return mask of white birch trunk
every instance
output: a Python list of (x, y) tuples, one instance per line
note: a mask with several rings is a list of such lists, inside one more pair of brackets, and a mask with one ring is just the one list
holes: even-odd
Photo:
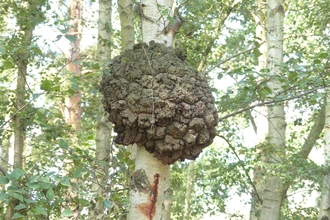
[[(101, 184), (106, 184), (109, 176), (108, 171), (109, 167), (108, 163), (110, 155), (110, 150), (112, 127), (112, 123), (108, 121), (107, 114), (104, 110), (102, 103), (101, 102), (98, 111), (97, 119), (97, 124), (95, 142), (96, 145), (95, 154), (97, 162), (98, 162), (100, 171), (96, 173), (101, 173), (101, 175), (97, 177), (99, 179), (93, 183), (92, 188), (93, 192), (105, 198), (109, 197)], [(112, 4), (112, 0), (99, 0), (99, 10), (98, 33), (98, 59), (100, 63), (105, 64), (111, 59), (111, 49), (110, 45), (111, 40)], [(89, 211), (89, 219), (99, 219), (105, 217), (105, 209), (102, 201), (96, 200), (95, 207), (91, 207)]]
[(185, 198), (184, 215), (184, 219), (187, 220), (191, 219), (190, 216), (190, 208), (192, 193), (193, 186), (194, 174), (195, 173), (194, 170), (195, 161), (193, 160), (189, 162), (187, 177), (186, 189)]
[[(257, 6), (257, 10), (254, 16), (255, 21), (257, 25), (256, 28), (256, 37), (259, 38), (259, 43), (260, 45), (259, 50), (261, 54), (258, 58), (258, 62), (259, 72), (267, 68), (267, 54), (266, 35), (266, 31), (265, 27), (266, 23), (266, 0), (256, 0)], [(249, 217), (250, 220), (258, 220), (261, 210), (261, 205), (262, 193), (264, 190), (264, 170), (258, 163), (254, 167), (254, 181), (256, 192), (253, 192), (251, 200), (250, 216)], [(256, 114), (255, 121), (256, 127), (255, 132), (257, 137), (258, 145), (261, 146), (266, 140), (268, 136), (268, 129), (267, 110), (267, 106), (260, 106), (255, 109)], [(264, 161), (265, 161), (265, 157), (261, 149), (257, 149), (256, 155)], [(260, 81), (264, 80), (263, 78), (259, 78)]]
[[(324, 175), (323, 180), (322, 188), (319, 214), (319, 218), (317, 219), (330, 219), (330, 174), (328, 173)], [(326, 102), (325, 123), (325, 138), (324, 153), (324, 157), (325, 165), (328, 166), (330, 165), (330, 126), (329, 128), (330, 122), (330, 94), (328, 90), (327, 95)]]
[(133, 46), (135, 42), (134, 21), (134, 14), (132, 6), (132, 0), (118, 0), (118, 7), (120, 19), (121, 29), (121, 46), (122, 51), (124, 51), (128, 49), (133, 49)]
[[(160, 160), (156, 159), (153, 155), (146, 151), (143, 146), (137, 148), (137, 153), (135, 163), (135, 170), (132, 176), (132, 180), (131, 184), (132, 188), (130, 192), (130, 205), (129, 220), (159, 220), (163, 217), (169, 218), (168, 208), (165, 212), (162, 211), (163, 207), (168, 207), (166, 196), (170, 191), (170, 166), (162, 164)], [(175, 33), (171, 31), (167, 31), (167, 27), (169, 23), (166, 16), (161, 15), (162, 10), (168, 9), (170, 13), (169, 16), (173, 16), (174, 6), (172, 0), (161, 0), (157, 1), (151, 0), (143, 0), (140, 5), (140, 17), (142, 25), (142, 32), (143, 42), (148, 43), (153, 40), (156, 42), (164, 44), (167, 46), (172, 46)]]
[[(267, 63), (271, 78), (268, 84), (269, 87), (272, 91), (275, 97), (277, 93), (281, 92), (281, 85), (273, 76), (281, 74), (280, 66), (282, 65), (283, 59), (283, 23), (284, 15), (283, 0), (268, 0), (267, 5)], [(270, 148), (276, 148), (275, 153), (271, 153), (271, 155), (267, 155), (267, 162), (271, 164), (280, 163), (281, 159), (279, 155), (280, 154), (284, 155), (285, 145), (285, 135), (286, 125), (284, 108), (283, 104), (275, 104), (272, 106), (268, 106), (268, 132), (269, 138), (268, 144)], [(262, 198), (263, 198), (263, 203), (261, 209), (261, 220), (278, 220), (280, 215), (280, 209), (283, 198), (283, 186), (281, 178), (277, 175), (268, 175), (265, 182), (265, 186)]]

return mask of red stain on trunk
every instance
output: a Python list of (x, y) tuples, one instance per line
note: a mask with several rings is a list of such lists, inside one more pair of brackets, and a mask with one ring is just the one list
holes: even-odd
[(159, 179), (160, 175), (158, 173), (154, 175), (154, 180), (152, 185), (151, 186), (151, 195), (149, 199), (150, 202), (141, 204), (137, 207), (140, 211), (142, 213), (151, 220), (152, 220), (155, 214), (156, 210), (156, 204), (158, 196), (158, 189)]

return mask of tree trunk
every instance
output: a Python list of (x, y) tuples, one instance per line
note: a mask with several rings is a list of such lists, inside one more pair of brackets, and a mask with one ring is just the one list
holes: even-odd
[[(135, 170), (132, 176), (132, 179), (130, 195), (130, 206), (129, 219), (134, 220), (160, 220), (163, 215), (167, 215), (166, 218), (168, 218), (168, 210), (162, 213), (162, 205), (169, 207), (165, 199), (169, 191), (170, 193), (170, 166), (162, 164), (160, 160), (156, 159), (153, 155), (146, 151), (143, 146), (137, 148), (137, 153), (135, 163)], [(169, 16), (174, 16), (174, 4), (172, 0), (161, 0), (156, 2), (152, 0), (143, 0), (138, 6), (139, 15), (141, 20), (143, 42), (149, 43), (152, 39), (156, 42), (164, 44), (167, 46), (173, 46), (173, 42), (175, 34), (175, 30), (170, 26), (167, 16), (162, 16), (161, 11), (165, 9), (169, 11)]]
[[(67, 55), (68, 62), (68, 66), (67, 68), (69, 72), (74, 74), (74, 76), (79, 77), (81, 76), (80, 53), (80, 46), (82, 33), (81, 22), (81, 17), (82, 5), (81, 0), (70, 0), (70, 27), (67, 35), (74, 37), (70, 42), (70, 48)], [(72, 126), (74, 130), (80, 130), (80, 121), (82, 112), (80, 106), (81, 97), (81, 93), (77, 89), (76, 94), (65, 100), (65, 104), (62, 108), (62, 112), (64, 116), (67, 123)]]
[[(82, 4), (81, 0), (70, 0), (69, 16), (70, 20), (70, 27), (67, 35), (72, 38), (68, 38), (70, 41), (70, 46), (68, 52), (66, 56), (68, 63), (67, 69), (70, 74), (75, 77), (81, 77), (80, 51), (80, 46), (82, 34), (81, 17), (82, 8)], [(62, 107), (62, 113), (67, 124), (72, 126), (75, 131), (79, 131), (82, 112), (80, 105), (81, 99), (81, 93), (79, 89), (77, 89), (75, 94), (65, 99), (65, 103)], [(78, 196), (78, 190), (76, 185), (76, 181), (73, 181), (68, 188), (67, 194), (65, 199), (73, 214), (73, 218), (78, 219), (81, 211), (79, 205), (72, 203)], [(74, 161), (70, 160), (64, 163), (64, 169), (68, 174), (73, 167), (73, 162)]]
[(194, 167), (195, 161), (192, 161), (189, 163), (187, 176), (186, 189), (185, 198), (184, 215), (184, 219), (187, 220), (191, 219), (190, 216), (190, 206), (192, 194), (193, 185), (194, 175), (195, 172)]
[(160, 220), (162, 216), (162, 205), (164, 204), (165, 196), (165, 192), (167, 191), (170, 184), (170, 166), (162, 164), (162, 162), (154, 157), (154, 156), (145, 150), (144, 147), (138, 147), (137, 152), (137, 156), (135, 162), (135, 170), (132, 176), (132, 189), (130, 193), (130, 209), (129, 220)]
[[(30, 55), (28, 50), (28, 46), (31, 45), (33, 33), (33, 31), (36, 25), (34, 22), (32, 25), (22, 26), (21, 24), (20, 29), (23, 33), (21, 46), (25, 49), (20, 53), (16, 54), (17, 61), (16, 63), (18, 71), (17, 75), (16, 88), (16, 103), (15, 110), (18, 111), (22, 109), (25, 103), (25, 93), (26, 85), (27, 69)], [(25, 124), (20, 114), (16, 114), (14, 120), (15, 127), (14, 128), (14, 168), (23, 168), (23, 157), (25, 137), (26, 123)], [(14, 211), (15, 206), (18, 205), (19, 200), (12, 199), (9, 203), (6, 213), (6, 219), (11, 219), (15, 212)], [(37, 10), (37, 6), (38, 6), (36, 2), (31, 1), (27, 6), (26, 11), (31, 13), (31, 17), (33, 11)]]
[[(320, 205), (319, 210), (319, 215), (318, 219), (330, 219), (330, 174), (326, 173), (323, 178), (322, 188)], [(330, 99), (329, 95), (330, 93), (327, 93), (326, 100), (325, 125), (326, 123), (325, 130), (325, 138), (324, 153), (324, 157), (325, 165), (328, 166), (330, 165), (330, 126), (329, 128), (330, 122)]]
[[(282, 92), (281, 84), (273, 77), (282, 75), (280, 67), (283, 61), (283, 23), (284, 15), (283, 0), (268, 0), (267, 5), (267, 63), (269, 71), (270, 79), (268, 83), (269, 88), (272, 90), (274, 99), (277, 93)], [(265, 148), (264, 151), (268, 153), (267, 158), (267, 164), (274, 164), (281, 163), (281, 157), (285, 155), (285, 137), (286, 125), (284, 108), (284, 104), (280, 103), (272, 106), (268, 106), (268, 144), (267, 148), (272, 149), (270, 154)], [(262, 197), (263, 201), (261, 209), (261, 220), (278, 220), (280, 215), (280, 209), (283, 198), (284, 190), (283, 184), (279, 175), (269, 174), (267, 177)]]
[(132, 6), (132, 0), (118, 0), (118, 7), (120, 19), (121, 29), (121, 46), (122, 51), (124, 51), (128, 49), (133, 49), (133, 46), (135, 42), (134, 21), (134, 14)]
[[(264, 71), (267, 67), (267, 45), (265, 44), (266, 40), (266, 28), (265, 30), (266, 22), (266, 0), (256, 0), (257, 7), (256, 14), (253, 15), (256, 23), (256, 37), (259, 39), (258, 42), (260, 45), (259, 50), (261, 54), (258, 58), (258, 63), (259, 71)], [(263, 168), (256, 164), (254, 167), (254, 183), (256, 188), (256, 192), (253, 192), (251, 201), (250, 216), (249, 220), (257, 220), (260, 216), (262, 201), (259, 199), (262, 199), (262, 193), (264, 189), (264, 184), (263, 177), (265, 172)], [(255, 132), (257, 136), (258, 141), (257, 145), (261, 146), (266, 141), (268, 134), (267, 106), (261, 106), (256, 108), (256, 118), (254, 119), (251, 116), (251, 120), (255, 120), (251, 123), (256, 125)], [(265, 157), (261, 149), (257, 149), (256, 155), (265, 163)], [(259, 78), (260, 82), (265, 79)]]
[[(107, 184), (109, 173), (109, 164), (112, 127), (112, 123), (108, 121), (107, 114), (104, 110), (102, 103), (100, 101), (100, 106), (98, 110), (98, 117), (95, 142), (96, 140), (96, 150), (95, 154), (100, 170), (101, 175), (96, 177), (99, 179), (93, 183), (92, 188), (93, 192), (105, 198), (109, 197), (103, 185)], [(100, 0), (99, 5), (98, 37), (98, 61), (102, 64), (106, 64), (111, 58), (112, 19), (112, 0)], [(96, 199), (95, 207), (91, 207), (89, 211), (89, 219), (98, 219), (103, 216), (104, 217), (105, 209), (102, 201)]]

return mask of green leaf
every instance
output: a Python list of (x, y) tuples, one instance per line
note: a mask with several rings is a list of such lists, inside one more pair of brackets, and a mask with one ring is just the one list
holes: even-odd
[(51, 201), (54, 200), (54, 192), (52, 188), (49, 188), (46, 193), (46, 195), (47, 199)]
[(40, 89), (47, 91), (50, 91), (52, 86), (52, 82), (49, 80), (43, 80), (41, 84)]
[(111, 205), (110, 201), (106, 199), (106, 200), (103, 201), (103, 204), (105, 208), (110, 209)]
[(60, 29), (58, 28), (59, 31), (63, 34), (69, 33), (68, 32), (69, 29), (68, 28), (64, 29)]
[(15, 213), (12, 217), (11, 219), (17, 219), (27, 217), (19, 213)]
[(167, 18), (171, 24), (174, 24), (175, 23), (175, 19), (173, 17), (169, 16)]
[(16, 65), (14, 63), (9, 60), (5, 60), (2, 62), (2, 67), (3, 65), (4, 69), (10, 69), (14, 67)]
[(258, 57), (262, 55), (262, 53), (258, 50), (260, 49), (254, 49), (253, 53), (255, 57)]
[(61, 39), (63, 35), (57, 35), (55, 40), (53, 41), (55, 42), (59, 41)]
[(37, 99), (39, 96), (43, 94), (44, 93), (36, 93), (32, 95), (33, 100), (34, 99)]
[(36, 208), (39, 213), (43, 215), (47, 215), (47, 213), (44, 208), (40, 207), (41, 206), (36, 205)]
[(79, 199), (79, 204), (83, 206), (84, 207), (90, 206), (89, 205), (90, 203), (91, 202), (85, 199)]
[(0, 47), (0, 52), (1, 54), (5, 54), (6, 50), (4, 49), (6, 48)]
[(301, 58), (302, 57), (302, 53), (299, 51), (298, 51), (294, 54), (298, 57)]
[(0, 192), (0, 200), (4, 200), (8, 198), (8, 194), (4, 192)]
[(79, 88), (78, 84), (78, 80), (75, 78), (70, 78), (69, 80), (71, 83), (71, 85), (73, 89), (78, 90)]
[(5, 184), (9, 183), (9, 181), (7, 177), (5, 176), (0, 176), (0, 184)]
[(73, 216), (73, 215), (70, 209), (66, 208), (68, 209), (65, 209), (62, 213), (63, 216), (68, 217)]
[(68, 149), (68, 145), (67, 142), (66, 142), (62, 139), (60, 139), (59, 143), (59, 147), (63, 149)]
[(98, 70), (100, 69), (100, 65), (97, 63), (93, 63), (91, 66), (93, 69)]
[(20, 201), (23, 202), (23, 196), (17, 193), (13, 193), (10, 195), (14, 198), (15, 198)]
[(21, 203), (14, 208), (16, 210), (18, 210), (25, 209), (27, 206), (25, 204)]
[(77, 39), (73, 36), (69, 35), (65, 35), (65, 38), (69, 40), (71, 42), (75, 42), (76, 40)]
[(20, 178), (25, 172), (24, 170), (20, 169), (15, 169), (11, 172), (13, 173), (7, 174), (8, 179), (12, 181), (12, 180), (16, 180)]
[(63, 181), (62, 179), (60, 183), (64, 186), (70, 186), (70, 178), (68, 177), (64, 177)]
[(73, 176), (74, 178), (78, 178), (82, 176), (82, 173), (86, 171), (86, 169), (82, 168), (80, 168), (78, 169), (73, 172)]
[(32, 203), (36, 203), (36, 201), (31, 199), (25, 199), (24, 201), (27, 203), (31, 204)]

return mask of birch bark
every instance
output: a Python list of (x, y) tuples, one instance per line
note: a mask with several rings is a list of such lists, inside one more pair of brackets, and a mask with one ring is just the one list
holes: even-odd
[[(270, 79), (268, 85), (274, 94), (272, 98), (276, 98), (277, 93), (281, 92), (281, 84), (275, 79), (281, 76), (281, 69), (280, 67), (283, 61), (283, 23), (284, 15), (283, 0), (268, 0), (267, 5), (267, 66), (270, 71), (269, 75)], [(284, 104), (275, 104), (277, 105), (268, 106), (268, 144), (267, 148), (274, 149), (267, 156), (267, 163), (271, 165), (277, 163), (281, 163), (281, 158), (285, 153), (285, 137), (286, 125), (284, 108)], [(279, 175), (274, 175), (270, 172), (267, 176), (263, 193), (263, 201), (261, 209), (261, 220), (279, 220), (281, 204), (283, 199), (284, 189), (282, 181)]]
[[(326, 173), (323, 178), (322, 188), (320, 206), (318, 219), (330, 219), (330, 174)], [(329, 90), (328, 90), (326, 98), (326, 102), (325, 123), (325, 138), (324, 153), (324, 157), (325, 165), (328, 166), (330, 165), (330, 95)]]
[[(266, 34), (266, 28), (265, 30), (266, 22), (266, 0), (256, 0), (257, 8), (254, 18), (257, 25), (256, 28), (256, 36), (260, 45), (259, 50), (261, 54), (258, 58), (258, 65), (259, 71), (264, 71), (267, 67), (267, 55)], [(254, 183), (256, 187), (256, 192), (253, 192), (251, 201), (250, 216), (249, 220), (256, 220), (260, 217), (261, 207), (261, 203), (263, 202), (258, 199), (262, 199), (262, 192), (264, 189), (263, 178), (265, 170), (258, 163), (254, 167)], [(256, 114), (255, 120), (256, 127), (255, 132), (257, 136), (258, 145), (261, 146), (266, 141), (268, 134), (267, 106), (261, 106), (256, 108)], [(261, 159), (261, 163), (265, 162), (265, 157), (261, 149), (257, 149), (256, 156)], [(265, 80), (261, 78), (260, 81)]]
[[(99, 166), (100, 172), (96, 172), (102, 174), (97, 177), (97, 181), (94, 182), (92, 186), (93, 192), (105, 198), (109, 197), (103, 185), (107, 184), (109, 175), (109, 163), (110, 151), (112, 128), (112, 123), (108, 121), (107, 114), (104, 110), (102, 103), (100, 101), (100, 107), (98, 108), (97, 119), (97, 124), (95, 142), (96, 146), (95, 153), (96, 159)], [(112, 0), (99, 0), (99, 9), (98, 32), (98, 45), (97, 49), (98, 57), (98, 61), (103, 64), (107, 64), (111, 58), (112, 20)], [(89, 219), (100, 219), (105, 217), (105, 209), (102, 201), (96, 199), (95, 207), (91, 206), (89, 212)]]
[[(135, 170), (132, 176), (132, 188), (130, 192), (130, 207), (129, 220), (160, 220), (163, 215), (168, 215), (168, 212), (162, 212), (162, 205), (166, 206), (165, 196), (170, 190), (170, 166), (162, 164), (160, 160), (156, 159), (153, 155), (146, 151), (143, 146), (138, 148), (135, 163)], [(169, 22), (166, 16), (162, 16), (161, 11), (168, 10), (169, 16), (173, 17), (174, 11), (174, 2), (171, 0), (161, 0), (157, 1), (151, 0), (144, 0), (140, 2), (139, 7), (142, 30), (142, 34), (143, 42), (148, 44), (152, 39), (156, 42), (164, 44), (167, 46), (172, 46), (175, 33), (172, 31), (168, 31)]]

